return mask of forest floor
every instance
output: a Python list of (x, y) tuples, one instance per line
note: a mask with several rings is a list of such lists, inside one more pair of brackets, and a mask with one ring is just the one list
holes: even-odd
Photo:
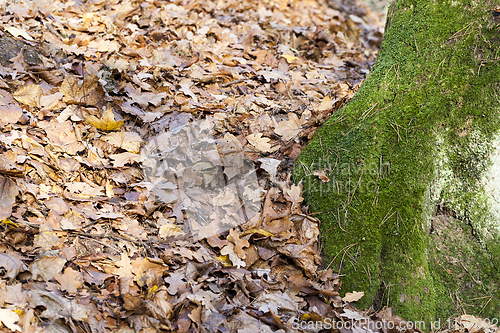
[(114, 0), (58, 1), (41, 0), (4, 2), (0, 27), (0, 233), (0, 332), (317, 332), (333, 325), (343, 332), (386, 332), (380, 323), (406, 324), (388, 308), (360, 311), (351, 304), (364, 295), (362, 291), (342, 293), (340, 276), (321, 260), (319, 222), (303, 202), (301, 185), (290, 182), (293, 162), (318, 127), (351, 98), (375, 62), (383, 31), (381, 15), (352, 2), (330, 1), (328, 5), (317, 1), (192, 1), (118, 1)]

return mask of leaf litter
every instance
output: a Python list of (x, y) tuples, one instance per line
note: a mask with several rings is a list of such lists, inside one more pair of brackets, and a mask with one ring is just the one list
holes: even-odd
[[(4, 240), (0, 247), (0, 327), (2, 331), (49, 332), (317, 332), (328, 323), (342, 323), (342, 332), (381, 332), (376, 322), (403, 321), (389, 309), (361, 311), (349, 304), (363, 296), (362, 290), (340, 297), (340, 275), (321, 267), (318, 219), (310, 215), (303, 201), (301, 185), (290, 182), (292, 164), (317, 128), (352, 97), (373, 65), (383, 32), (379, 16), (358, 3), (337, 1), (328, 6), (313, 0), (257, 1), (50, 1), (7, 2), (1, 9), (0, 44), (4, 46), (0, 60), (0, 231)], [(481, 325), (482, 332), (494, 332), (494, 326)], [(463, 318), (468, 329), (475, 318)]]

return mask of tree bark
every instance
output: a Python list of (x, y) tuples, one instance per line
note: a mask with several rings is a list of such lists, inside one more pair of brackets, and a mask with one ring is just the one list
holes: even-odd
[[(498, 146), (500, 125), (500, 74), (499, 1), (437, 0), (396, 0), (389, 10), (385, 34), (379, 56), (372, 72), (349, 103), (335, 114), (318, 131), (296, 161), (294, 178), (303, 182), (306, 199), (313, 211), (321, 213), (325, 262), (335, 271), (345, 275), (342, 288), (344, 292), (365, 291), (365, 295), (357, 304), (361, 307), (391, 305), (405, 320), (426, 320), (428, 331), (430, 321), (466, 313), (494, 319), (500, 312), (499, 274), (500, 262), (500, 207), (497, 195), (500, 191), (500, 162)], [(330, 180), (325, 182), (315, 175), (323, 170)]]

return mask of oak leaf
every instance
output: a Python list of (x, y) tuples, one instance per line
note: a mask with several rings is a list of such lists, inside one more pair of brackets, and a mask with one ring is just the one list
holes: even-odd
[(266, 153), (271, 151), (271, 144), (269, 144), (270, 139), (266, 137), (262, 137), (263, 133), (259, 133), (255, 134), (251, 134), (247, 136), (246, 137), (249, 143), (259, 151)]

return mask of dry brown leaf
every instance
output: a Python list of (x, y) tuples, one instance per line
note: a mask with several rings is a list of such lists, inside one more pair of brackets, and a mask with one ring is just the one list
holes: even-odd
[(134, 277), (133, 270), (130, 259), (126, 253), (122, 253), (120, 261), (115, 262), (119, 267), (119, 269), (114, 269), (114, 274), (118, 275), (120, 278), (131, 279)]
[(168, 277), (164, 278), (164, 281), (169, 284), (168, 289), (168, 294), (173, 295), (177, 294), (178, 290), (184, 287), (185, 287), (185, 282), (182, 280), (185, 279), (185, 275), (183, 271), (177, 271), (175, 272), (171, 272)]
[[(23, 307), (26, 305), (27, 299), (27, 291), (23, 290), (21, 282), (16, 284), (11, 286), (7, 285), (7, 291), (3, 293), (5, 295), (3, 295), (5, 302), (15, 305), (19, 307)], [(27, 270), (27, 268), (24, 269)], [(1, 290), (0, 293), (1, 295)]]
[(283, 191), (286, 199), (290, 201), (295, 205), (303, 201), (302, 192), (302, 185), (300, 182), (299, 185), (292, 184), (290, 188), (284, 188)]
[(0, 266), (4, 269), (6, 273), (5, 274), (8, 278), (12, 280), (21, 272), (27, 270), (27, 268), (25, 264), (20, 260), (14, 257), (4, 253), (0, 253)]
[(0, 174), (11, 176), (19, 177), (23, 176), (23, 172), (24, 171), (19, 168), (13, 163), (4, 157), (0, 155)]
[(16, 197), (19, 192), (18, 186), (10, 179), (0, 175), (0, 219), (2, 220), (11, 216), (12, 211), (12, 207), (16, 201)]
[(113, 160), (112, 162), (113, 166), (118, 167), (122, 167), (126, 164), (130, 164), (136, 162), (138, 163), (143, 161), (144, 159), (143, 157), (137, 154), (127, 152), (127, 153), (116, 154), (112, 154), (108, 156)]
[(20, 326), (16, 325), (16, 323), (19, 319), (19, 315), (14, 310), (8, 309), (0, 309), (0, 321), (4, 326), (13, 331), (17, 331), (22, 332), (22, 330)]
[(24, 30), (16, 27), (10, 26), (5, 26), (4, 29), (9, 32), (12, 36), (17, 37), (19, 37), (20, 36), (29, 41), (34, 41), (34, 39)]
[(18, 89), (12, 96), (19, 102), (23, 104), (35, 107), (40, 107), (40, 98), (42, 94), (42, 89), (39, 85), (33, 84), (29, 84), (31, 85), (24, 86)]
[(85, 148), (82, 143), (80, 143), (75, 134), (73, 125), (71, 121), (66, 121), (62, 123), (49, 122), (45, 121), (38, 121), (38, 127), (44, 129), (47, 134), (48, 138), (52, 144), (59, 147), (63, 151), (69, 154), (73, 155), (80, 151), (84, 150)]
[(275, 128), (274, 132), (282, 137), (286, 141), (296, 137), (300, 132), (303, 124), (302, 120), (298, 118), (298, 116), (294, 113), (290, 113), (288, 121), (281, 121)]
[(256, 133), (258, 134), (251, 134), (245, 137), (252, 146), (253, 146), (259, 151), (266, 153), (271, 151), (271, 144), (269, 144), (270, 139), (262, 136), (264, 134), (260, 133)]
[(54, 110), (61, 106), (61, 104), (63, 105), (65, 104), (61, 103), (60, 102), (63, 96), (62, 92), (58, 92), (53, 94), (41, 96), (40, 101), (40, 107), (46, 110)]
[(243, 249), (245, 247), (249, 247), (250, 243), (245, 239), (241, 239), (239, 234), (233, 229), (231, 229), (227, 238), (227, 240), (233, 243), (234, 245), (234, 249), (236, 253), (240, 259), (245, 259), (245, 253)]
[(15, 123), (19, 121), (23, 115), (22, 109), (19, 105), (13, 104), (6, 104), (8, 105), (4, 105), (0, 106), (0, 127), (6, 124), (10, 124)]
[(103, 114), (101, 120), (92, 115), (86, 119), (86, 123), (87, 123), (96, 128), (106, 131), (114, 131), (119, 130), (124, 123), (124, 121), (115, 121), (113, 112), (111, 108), (106, 108)]
[(99, 78), (93, 74), (92, 75), (86, 76), (82, 84), (80, 86), (77, 78), (73, 76), (66, 77), (61, 86), (59, 91), (64, 94), (63, 101), (68, 103), (91, 106), (95, 106), (104, 100), (104, 90), (99, 82)]
[(32, 278), (35, 280), (41, 279), (43, 281), (48, 281), (54, 278), (54, 274), (60, 273), (62, 270), (66, 262), (66, 260), (57, 256), (50, 255), (46, 255), (36, 260), (30, 265), (29, 269), (33, 276)]
[(121, 148), (126, 150), (129, 152), (137, 154), (139, 153), (142, 140), (140, 136), (136, 133), (132, 132), (113, 132), (101, 138), (101, 139), (106, 141), (118, 148)]
[(32, 308), (39, 306), (46, 308), (40, 315), (43, 318), (54, 319), (64, 318), (68, 320), (72, 319), (79, 321), (87, 321), (91, 313), (90, 309), (80, 304), (78, 298), (70, 300), (54, 293), (40, 290), (31, 290), (29, 293), (29, 303)]
[(360, 292), (352, 291), (354, 292), (349, 292), (341, 299), (345, 302), (353, 302), (357, 301), (363, 297), (364, 296), (364, 292)]
[(71, 182), (65, 184), (64, 196), (69, 199), (74, 200), (81, 200), (85, 201), (96, 197), (100, 197), (104, 196), (104, 187), (95, 185), (97, 186), (94, 187), (84, 182)]
[(319, 178), (322, 182), (329, 182), (330, 180), (326, 174), (324, 170), (320, 170), (322, 171), (314, 171), (313, 174)]
[(328, 95), (323, 98), (322, 102), (315, 107), (314, 106), (315, 111), (327, 111), (332, 109), (337, 100), (332, 100)]
[(177, 237), (185, 235), (185, 232), (178, 226), (174, 224), (169, 223), (162, 225), (159, 229), (159, 237), (163, 239), (170, 237)]
[(44, 225), (40, 226), (40, 230), (39, 234), (35, 236), (35, 238), (34, 245), (44, 250), (47, 250), (55, 248), (60, 248), (64, 245), (62, 241), (54, 232)]
[(310, 245), (287, 244), (287, 245), (278, 248), (279, 252), (286, 255), (292, 259), (298, 266), (302, 268), (308, 277), (313, 278), (315, 275), (318, 268), (317, 264), (321, 263), (321, 258), (313, 249)]
[(138, 104), (145, 109), (150, 103), (155, 106), (158, 106), (166, 96), (166, 93), (164, 92), (158, 94), (142, 92), (140, 88), (136, 89), (130, 84), (125, 87), (125, 90), (132, 99), (130, 103), (134, 102)]
[(221, 255), (228, 255), (231, 262), (233, 266), (240, 268), (241, 267), (245, 267), (246, 263), (240, 259), (235, 250), (235, 245), (232, 243), (228, 243), (227, 245), (223, 247), (220, 251)]
[(61, 290), (67, 291), (69, 294), (73, 294), (77, 292), (78, 288), (82, 286), (83, 282), (83, 278), (81, 273), (72, 269), (73, 268), (69, 267), (65, 269), (64, 274), (58, 273), (54, 274), (54, 279), (59, 282)]

